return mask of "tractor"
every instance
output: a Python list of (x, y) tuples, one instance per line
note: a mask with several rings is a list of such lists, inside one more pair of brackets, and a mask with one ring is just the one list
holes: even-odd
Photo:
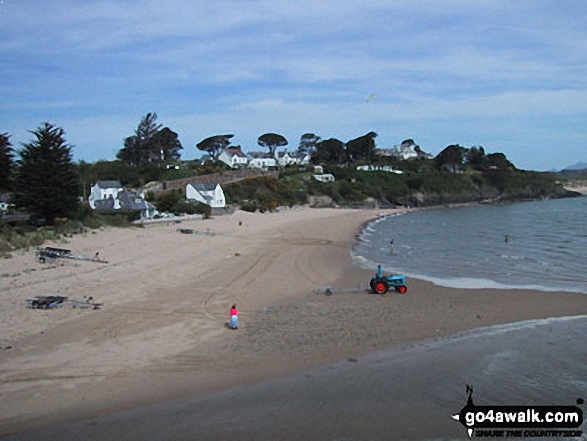
[(381, 265), (378, 265), (377, 273), (372, 277), (370, 282), (370, 286), (373, 292), (381, 295), (386, 294), (392, 286), (397, 292), (403, 294), (407, 292), (406, 280), (404, 275), (392, 275), (384, 276), (382, 270)]

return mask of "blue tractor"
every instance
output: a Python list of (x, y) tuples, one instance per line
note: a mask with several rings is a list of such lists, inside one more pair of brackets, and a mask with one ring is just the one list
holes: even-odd
[(370, 286), (373, 292), (382, 295), (388, 292), (388, 290), (392, 287), (398, 292), (402, 294), (407, 292), (406, 280), (404, 275), (392, 275), (384, 276), (382, 270), (381, 265), (378, 265), (377, 273), (372, 277), (370, 282)]

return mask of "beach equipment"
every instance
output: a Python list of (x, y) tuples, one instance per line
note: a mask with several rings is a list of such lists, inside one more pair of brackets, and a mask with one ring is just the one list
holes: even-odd
[(383, 275), (381, 265), (378, 265), (377, 272), (370, 280), (370, 286), (373, 292), (380, 294), (385, 294), (392, 287), (398, 292), (403, 294), (407, 292), (406, 280), (405, 275)]
[(94, 303), (92, 296), (84, 300), (75, 300), (62, 296), (35, 296), (35, 299), (27, 299), (26, 302), (27, 307), (33, 309), (52, 309), (66, 305), (73, 308), (92, 309), (98, 309), (103, 305), (100, 303)]
[(71, 250), (51, 247), (46, 247), (44, 248), (37, 248), (35, 255), (37, 262), (43, 263), (55, 261), (58, 259), (64, 259), (81, 260), (102, 263), (108, 263), (108, 262), (99, 258), (99, 253), (97, 253), (92, 257), (87, 256), (79, 254), (72, 254)]
[(58, 296), (36, 296), (35, 299), (26, 300), (27, 307), (35, 309), (50, 309), (55, 308), (62, 305), (64, 301), (68, 300), (68, 297)]

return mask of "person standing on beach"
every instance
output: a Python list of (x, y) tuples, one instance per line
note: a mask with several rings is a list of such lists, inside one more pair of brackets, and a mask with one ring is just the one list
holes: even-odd
[(237, 309), (236, 304), (232, 306), (230, 310), (230, 328), (233, 329), (238, 329), (238, 311)]

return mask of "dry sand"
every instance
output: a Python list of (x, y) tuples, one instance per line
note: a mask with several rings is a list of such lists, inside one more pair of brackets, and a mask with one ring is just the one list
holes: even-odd
[[(372, 272), (353, 267), (349, 253), (354, 239), (364, 222), (381, 215), (381, 211), (298, 208), (270, 214), (239, 213), (209, 220), (126, 229), (106, 229), (70, 238), (67, 243), (52, 244), (91, 256), (98, 251), (107, 264), (69, 260), (60, 265), (35, 263), (33, 250), (0, 261), (0, 435), (22, 431), (138, 407), (145, 404), (206, 393), (276, 377), (390, 347), (452, 334), (477, 327), (537, 318), (587, 314), (587, 296), (582, 294), (511, 290), (456, 290), (409, 278), (407, 294), (369, 295), (364, 291)], [(88, 295), (105, 304), (101, 310), (61, 308), (49, 311), (26, 309), (24, 301), (37, 295), (60, 295), (78, 299)], [(228, 308), (235, 302), (240, 310), (240, 330), (227, 330)], [(316, 291), (327, 286), (349, 289), (328, 296)], [(190, 228), (206, 234), (180, 234), (177, 228)]]

